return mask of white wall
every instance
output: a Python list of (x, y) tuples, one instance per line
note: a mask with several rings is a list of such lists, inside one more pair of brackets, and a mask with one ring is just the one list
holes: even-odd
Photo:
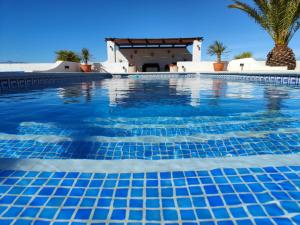
[(178, 62), (177, 64), (178, 68), (178, 72), (212, 72), (214, 71), (213, 64), (215, 62), (206, 61), (203, 61), (199, 62)]
[(128, 62), (118, 63), (111, 63), (107, 61), (108, 62), (104, 62), (100, 63), (100, 68), (101, 68), (99, 72), (117, 73), (127, 73), (128, 71)]
[[(264, 61), (256, 61), (255, 59), (251, 58), (245, 58), (247, 59), (233, 60), (228, 62), (227, 69), (228, 72), (242, 72), (241, 68), (241, 64), (244, 64), (243, 70), (244, 72), (273, 71), (278, 72), (282, 71), (284, 72), (288, 71), (286, 67), (274, 67), (266, 66), (266, 62)], [(177, 64), (178, 68), (178, 72), (214, 72), (213, 63), (215, 62), (204, 61), (200, 61), (202, 62), (178, 62)], [(300, 72), (300, 61), (297, 61), (297, 67), (295, 71), (293, 72)], [(292, 72), (294, 71), (289, 71)]]
[[(18, 71), (27, 72), (80, 72), (80, 64), (72, 62), (61, 62), (59, 61), (55, 63), (10, 63), (0, 64), (0, 72), (14, 72)], [(251, 58), (246, 59), (236, 60), (230, 61), (228, 65), (228, 72), (241, 72), (241, 68), (240, 64), (244, 62), (244, 72), (267, 71), (287, 71), (287, 67), (270, 67), (265, 65), (265, 61), (257, 61)], [(213, 65), (214, 62), (206, 61), (197, 62), (187, 61), (179, 61), (177, 64), (178, 68), (178, 72), (214, 72)], [(128, 73), (128, 62), (126, 61), (121, 63), (111, 63), (107, 62), (97, 63), (100, 69), (96, 72), (121, 73)], [(293, 72), (300, 72), (300, 61), (297, 61), (297, 69)], [(69, 69), (66, 69), (65, 66), (69, 66)]]
[(113, 41), (107, 41), (107, 61), (111, 63), (115, 63), (116, 61), (116, 55), (117, 47)]
[(138, 71), (142, 71), (142, 68), (145, 63), (158, 63), (160, 66), (160, 71), (164, 71), (165, 70), (165, 66), (180, 61), (190, 61), (192, 60), (192, 56), (190, 52), (185, 48), (150, 48), (152, 49), (147, 48), (143, 48), (135, 49), (129, 48), (127, 49), (119, 49), (116, 53), (116, 62), (119, 63), (127, 62), (132, 65), (137, 66)]
[(201, 61), (201, 51), (202, 41), (196, 40), (194, 40), (192, 48), (193, 49), (193, 53), (192, 60), (193, 62), (197, 62)]
[[(52, 63), (0, 63), (0, 72), (80, 72), (80, 63), (56, 61), (58, 62)], [(65, 68), (69, 66), (69, 69)]]
[(297, 65), (295, 70), (300, 72), (300, 61), (297, 61)]
[[(244, 58), (246, 59), (233, 60), (229, 62), (227, 70), (232, 72), (251, 71), (287, 71), (287, 67), (274, 67), (266, 66), (266, 62), (264, 61), (256, 61), (255, 59), (251, 58)], [(243, 70), (242, 71), (241, 64), (244, 64)]]
[(136, 66), (138, 71), (142, 71), (143, 65), (147, 63), (158, 63), (160, 66), (160, 71), (165, 71), (165, 67), (170, 64), (175, 64), (179, 61), (192, 61), (197, 62), (201, 61), (201, 50), (202, 41), (198, 40), (194, 40), (192, 48), (193, 54), (190, 53), (186, 47), (180, 48), (168, 48), (168, 46), (165, 48), (141, 48), (143, 47), (137, 48), (121, 48), (112, 41), (107, 41), (107, 60), (104, 64), (113, 63), (122, 63), (126, 62), (130, 65)]

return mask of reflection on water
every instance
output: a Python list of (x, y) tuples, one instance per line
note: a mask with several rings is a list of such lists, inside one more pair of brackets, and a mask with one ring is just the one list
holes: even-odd
[(267, 109), (271, 111), (274, 110), (280, 110), (282, 107), (282, 103), (284, 99), (288, 99), (289, 97), (288, 91), (285, 88), (281, 87), (266, 87), (264, 90), (264, 96), (267, 100), (268, 101), (267, 105)]
[(74, 85), (76, 86), (70, 86), (58, 89), (58, 96), (63, 99), (65, 104), (78, 103), (80, 102), (82, 97), (84, 97), (86, 102), (88, 102), (92, 101), (92, 96), (95, 94), (93, 93), (96, 88), (96, 82), (83, 82), (80, 86)]
[(207, 79), (199, 77), (186, 78), (182, 77), (158, 79), (148, 79), (133, 77), (127, 78), (116, 78), (90, 82), (84, 82), (79, 85), (70, 86), (58, 89), (58, 96), (63, 99), (64, 104), (73, 104), (83, 102), (92, 102), (98, 88), (106, 91), (110, 107), (118, 107), (116, 106), (128, 107), (139, 104), (141, 105), (153, 103), (154, 104), (161, 103), (189, 105), (196, 108), (201, 106), (201, 98), (208, 100), (204, 103), (217, 106), (225, 99), (231, 99), (248, 100), (261, 98), (266, 100), (266, 109), (271, 110), (280, 110), (282, 106), (282, 101), (289, 98), (288, 87), (276, 87), (268, 85), (263, 86), (252, 83), (245, 83), (241, 82), (215, 79)]

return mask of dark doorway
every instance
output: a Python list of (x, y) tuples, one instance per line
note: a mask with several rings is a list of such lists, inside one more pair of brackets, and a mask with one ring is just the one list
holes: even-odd
[(155, 63), (147, 63), (149, 64), (144, 64), (142, 69), (144, 73), (145, 72), (160, 72), (160, 68), (159, 64)]
[(167, 65), (165, 65), (164, 71), (166, 72), (170, 72), (170, 67), (168, 63)]

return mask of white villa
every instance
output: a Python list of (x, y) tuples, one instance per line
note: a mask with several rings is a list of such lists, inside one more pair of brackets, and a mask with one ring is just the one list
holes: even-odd
[[(135, 39), (113, 38), (106, 38), (108, 60), (102, 64), (109, 70), (115, 67), (117, 71), (123, 70), (123, 72), (177, 72), (180, 62), (201, 62), (201, 47), (203, 39), (202, 37), (192, 37), (190, 38), (166, 38), (144, 39)], [(186, 48), (192, 45), (192, 53)]]
[[(107, 60), (103, 62), (94, 62), (92, 67), (94, 72), (102, 72), (115, 74), (128, 73), (154, 72), (189, 73), (199, 73), (214, 72), (213, 61), (201, 61), (203, 37), (188, 37), (186, 38), (106, 38), (107, 52)], [(0, 63), (0, 72), (80, 72), (80, 63), (58, 61), (54, 63)], [(278, 73), (285, 72), (293, 73), (295, 71), (287, 71), (287, 67), (267, 67), (265, 61), (258, 61), (252, 58), (246, 58), (244, 59), (227, 61), (225, 70), (228, 72), (252, 72), (256, 73), (265, 71)], [(296, 71), (300, 72), (300, 63), (298, 60)]]

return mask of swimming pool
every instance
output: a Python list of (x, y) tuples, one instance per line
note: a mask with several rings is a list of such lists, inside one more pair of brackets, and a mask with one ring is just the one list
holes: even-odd
[(296, 85), (284, 85), (223, 79), (215, 76), (194, 75), (180, 76), (147, 76), (115, 77), (111, 79), (96, 79), (92, 81), (70, 83), (52, 87), (0, 93), (0, 156), (2, 164), (0, 175), (0, 224), (158, 224), (163, 222), (167, 224), (261, 224), (300, 224), (300, 167), (298, 163), (300, 148), (300, 87)]
[(84, 83), (80, 83), (65, 87), (57, 88), (49, 88), (22, 93), (1, 95), (0, 102), (1, 111), (0, 144), (0, 157), (5, 158), (92, 159), (108, 160), (127, 159), (143, 159), (150, 160), (192, 158), (243, 156), (269, 154), (286, 154), (299, 152), (300, 134), (299, 108), (300, 102), (300, 89), (296, 87), (263, 85), (253, 83), (233, 82), (208, 78), (194, 77), (185, 78), (145, 79), (136, 77), (120, 79), (110, 79)]

